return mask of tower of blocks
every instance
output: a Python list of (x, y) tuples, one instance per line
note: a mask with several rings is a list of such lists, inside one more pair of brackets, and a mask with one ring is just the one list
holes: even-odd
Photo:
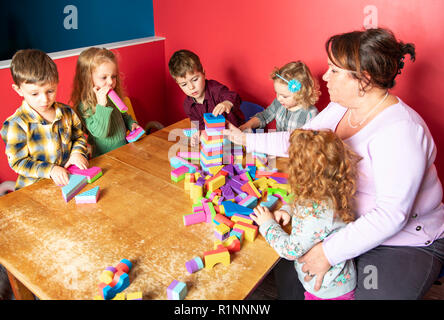
[(130, 284), (128, 273), (132, 267), (132, 263), (126, 259), (122, 259), (116, 267), (110, 266), (105, 269), (100, 276), (99, 280), (101, 281), (98, 286), (100, 296), (105, 300), (108, 300), (113, 298), (119, 293), (126, 289)]
[(205, 129), (201, 135), (200, 138), (201, 145), (200, 162), (202, 168), (205, 172), (209, 172), (210, 167), (218, 166), (222, 165), (223, 161), (223, 143), (224, 139), (222, 131), (225, 129), (225, 118), (221, 115), (216, 117), (209, 113), (205, 113), (204, 116)]

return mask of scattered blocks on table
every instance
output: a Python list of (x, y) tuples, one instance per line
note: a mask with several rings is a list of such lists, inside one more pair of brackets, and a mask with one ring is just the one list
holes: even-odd
[(241, 242), (240, 241), (235, 235), (231, 235), (229, 238), (222, 242), (219, 240), (215, 240), (214, 243), (214, 248), (216, 249), (221, 244), (226, 248), (227, 248), (229, 252), (235, 252), (240, 251), (241, 246)]
[(250, 195), (248, 195), (248, 196), (241, 200), (238, 204), (248, 208), (253, 209), (257, 206), (258, 198), (254, 196)]
[(69, 177), (69, 183), (66, 185), (62, 187), (62, 194), (65, 201), (66, 202), (70, 201), (87, 183), (87, 179), (86, 176), (76, 175), (70, 174)]
[(187, 288), (186, 283), (175, 280), (173, 280), (171, 284), (168, 286), (167, 291), (167, 296), (169, 300), (184, 300), (187, 294)]
[(233, 227), (235, 223), (233, 221), (229, 219), (225, 216), (221, 214), (216, 214), (214, 218), (213, 217), (213, 222), (217, 225), (221, 224), (222, 223), (226, 225), (230, 228), (232, 228)]
[(192, 259), (188, 261), (187, 261), (185, 265), (188, 272), (191, 274), (200, 270), (204, 267), (202, 259), (200, 257), (196, 257)]
[(126, 137), (126, 139), (129, 143), (137, 141), (141, 137), (145, 134), (145, 132), (143, 128), (139, 127), (129, 133)]
[(227, 267), (230, 263), (230, 255), (228, 249), (223, 246), (224, 245), (219, 245), (217, 249), (216, 250), (208, 251), (204, 253), (205, 267), (207, 269), (212, 269), (216, 263), (221, 263)]
[(189, 172), (189, 168), (186, 166), (181, 166), (171, 171), (171, 180), (177, 183), (185, 178), (185, 174)]
[(97, 203), (99, 196), (99, 186), (97, 186), (95, 187), (82, 193), (77, 194), (75, 197), (76, 204), (77, 203)]
[[(249, 224), (253, 224), (254, 222), (249, 216), (237, 214), (235, 214), (231, 217), (231, 221), (234, 223), (241, 221), (242, 222)], [(233, 227), (234, 229), (234, 224)]]
[(233, 216), (236, 213), (244, 215), (251, 215), (249, 214), (253, 213), (253, 209), (239, 205), (230, 201), (223, 201), (222, 204), (224, 208), (225, 212), (224, 210), (226, 216), (229, 217)]

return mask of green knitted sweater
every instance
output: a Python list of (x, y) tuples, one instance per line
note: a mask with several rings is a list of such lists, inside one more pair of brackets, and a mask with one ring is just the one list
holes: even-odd
[(95, 113), (93, 113), (91, 108), (85, 108), (81, 103), (78, 109), (83, 122), (85, 125), (88, 132), (88, 142), (93, 148), (92, 156), (96, 157), (115, 149), (127, 143), (126, 138), (127, 130), (130, 130), (133, 123), (136, 122), (128, 113), (122, 113), (116, 108), (112, 106), (104, 106), (97, 104)]

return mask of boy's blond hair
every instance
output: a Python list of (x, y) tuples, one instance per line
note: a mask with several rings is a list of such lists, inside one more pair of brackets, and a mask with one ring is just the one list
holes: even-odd
[(299, 61), (295, 61), (286, 64), (280, 68), (275, 68), (270, 76), (272, 80), (276, 81), (280, 81), (285, 84), (287, 84), (275, 74), (278, 74), (284, 78), (289, 81), (293, 79), (298, 80), (301, 84), (301, 89), (293, 94), (298, 104), (306, 108), (308, 108), (313, 105), (317, 102), (321, 93), (319, 89), (319, 85), (315, 78), (312, 75), (309, 69), (303, 62)]
[(80, 53), (76, 66), (76, 70), (73, 83), (73, 90), (71, 96), (71, 101), (75, 110), (80, 114), (78, 108), (81, 103), (86, 108), (91, 108), (94, 114), (95, 112), (95, 107), (97, 103), (97, 98), (92, 87), (94, 87), (92, 75), (95, 69), (101, 64), (107, 62), (115, 63), (117, 76), (116, 81), (116, 86), (113, 90), (122, 98), (124, 93), (121, 86), (121, 82), (117, 59), (113, 52), (105, 48), (90, 47)]
[(187, 73), (191, 73), (195, 71), (202, 72), (203, 74), (203, 68), (199, 58), (196, 54), (188, 50), (181, 50), (174, 52), (169, 61), (168, 65), (170, 74), (174, 78), (185, 77)]
[(59, 81), (57, 67), (53, 60), (43, 51), (36, 49), (24, 49), (16, 52), (12, 59), (10, 68), (12, 77), (15, 84), (20, 87), (22, 83), (40, 84), (49, 83), (58, 83)]

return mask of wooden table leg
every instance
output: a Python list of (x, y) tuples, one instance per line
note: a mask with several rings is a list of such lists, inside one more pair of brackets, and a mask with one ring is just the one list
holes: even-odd
[(18, 280), (8, 271), (7, 270), (8, 277), (16, 300), (35, 300), (33, 293)]

